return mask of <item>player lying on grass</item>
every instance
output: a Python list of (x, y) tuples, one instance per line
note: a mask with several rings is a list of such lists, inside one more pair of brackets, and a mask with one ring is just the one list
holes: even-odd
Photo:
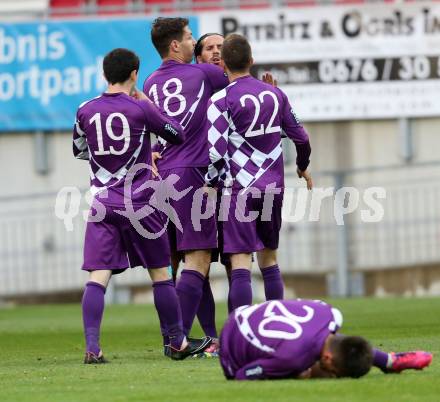
[(224, 191), (219, 196), (229, 208), (225, 208), (226, 214), (218, 219), (219, 238), (223, 241), (222, 252), (230, 254), (232, 266), (230, 297), (232, 308), (252, 304), (251, 271), (251, 257), (253, 252), (257, 252), (257, 259), (263, 276), (266, 300), (283, 299), (283, 284), (276, 253), (279, 242), (284, 186), (284, 169), (281, 138), (283, 131), (296, 144), (298, 175), (305, 178), (308, 188), (312, 188), (312, 179), (307, 170), (311, 151), (308, 134), (296, 118), (286, 96), (280, 89), (252, 77), (249, 72), (253, 62), (251, 48), (246, 38), (240, 35), (234, 34), (229, 36), (223, 41), (222, 57), (230, 83), (226, 88), (212, 96), (208, 108), (208, 136), (210, 144), (210, 164), (206, 178), (207, 185), (225, 187), (229, 195)]
[[(135, 90), (139, 67), (139, 57), (127, 49), (115, 49), (106, 55), (103, 62), (104, 75), (108, 83), (108, 88), (102, 95), (82, 104), (78, 109), (73, 136), (73, 151), (76, 158), (88, 160), (90, 164), (91, 188), (94, 199), (87, 223), (84, 246), (84, 261), (82, 269), (90, 272), (82, 300), (83, 321), (86, 344), (85, 363), (105, 363), (100, 344), (100, 329), (104, 308), (104, 293), (112, 275), (122, 272), (129, 267), (141, 266), (147, 268), (153, 283), (154, 302), (161, 322), (166, 326), (169, 343), (169, 356), (174, 359), (182, 359), (192, 354), (203, 351), (211, 343), (209, 338), (188, 341), (183, 331), (180, 307), (173, 281), (169, 279), (168, 270), (170, 255), (168, 240), (163, 232), (164, 218), (160, 212), (149, 205), (151, 192), (140, 188), (151, 179), (151, 156), (150, 131), (174, 144), (182, 143), (184, 139), (183, 128), (161, 111), (142, 93)], [(140, 227), (134, 227), (129, 215), (125, 215), (120, 211), (127, 212), (127, 201), (135, 212), (148, 205), (149, 213), (138, 221)]]
[(386, 373), (398, 373), (407, 369), (422, 369), (432, 362), (432, 354), (423, 351), (396, 353), (386, 353), (373, 348), (363, 337), (339, 335), (338, 332), (342, 325), (343, 318), (339, 310), (324, 302), (298, 299), (299, 300), (276, 300), (250, 306), (242, 306), (233, 312), (225, 324), (220, 337), (220, 362), (227, 379), (244, 380), (294, 378), (350, 377), (357, 378), (367, 374), (373, 364)]

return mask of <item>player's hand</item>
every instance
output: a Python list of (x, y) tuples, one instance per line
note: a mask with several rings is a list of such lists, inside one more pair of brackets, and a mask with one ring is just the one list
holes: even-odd
[(153, 177), (158, 177), (159, 174), (158, 171), (156, 163), (157, 158), (158, 159), (162, 159), (162, 155), (158, 152), (152, 152), (152, 171)]
[(151, 102), (151, 101), (145, 94), (145, 93), (141, 91), (136, 88), (133, 88), (132, 93), (131, 91), (131, 96), (136, 99), (139, 100), (146, 100)]
[(217, 195), (217, 188), (209, 186), (206, 183), (203, 188), (205, 193), (209, 196), (207, 197), (213, 197)]
[(310, 368), (302, 372), (294, 378), (301, 379), (308, 379), (312, 378), (312, 368)]
[(308, 370), (311, 370), (309, 379), (310, 378), (337, 378), (336, 374), (326, 369), (322, 368), (319, 362), (317, 362)]
[(307, 170), (303, 171), (302, 171), (299, 169), (297, 169), (297, 173), (299, 178), (304, 178), (307, 184), (307, 188), (308, 190), (312, 190), (313, 186), (313, 183), (312, 178), (310, 174)]
[(277, 81), (270, 72), (265, 72), (262, 77), (262, 81), (275, 87), (279, 86)]

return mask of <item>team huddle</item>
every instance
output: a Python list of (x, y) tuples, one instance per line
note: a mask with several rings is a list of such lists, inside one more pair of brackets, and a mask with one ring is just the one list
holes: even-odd
[[(138, 56), (127, 49), (114, 49), (104, 57), (103, 68), (108, 87), (105, 93), (81, 105), (77, 112), (73, 135), (73, 151), (76, 158), (89, 160), (92, 191), (94, 198), (86, 228), (83, 267), (89, 274), (82, 301), (84, 331), (86, 343), (85, 363), (106, 363), (100, 344), (100, 330), (104, 307), (104, 294), (112, 275), (137, 266), (147, 268), (153, 284), (154, 303), (159, 317), (165, 356), (178, 360), (207, 353), (218, 356), (227, 379), (301, 378), (320, 377), (361, 377), (374, 365), (386, 372), (399, 372), (408, 368), (421, 369), (430, 364), (433, 356), (426, 352), (387, 353), (372, 348), (364, 338), (337, 334), (342, 324), (342, 312), (322, 302), (303, 300), (284, 300), (283, 283), (277, 260), (284, 187), (284, 167), (281, 142), (282, 136), (292, 140), (297, 150), (297, 172), (311, 190), (313, 185), (308, 169), (311, 151), (308, 134), (296, 117), (287, 97), (269, 74), (261, 81), (251, 76), (250, 71), (253, 62), (251, 48), (245, 37), (235, 34), (225, 37), (215, 33), (203, 35), (196, 44), (186, 18), (158, 18), (152, 26), (151, 39), (162, 60), (162, 65), (145, 80), (142, 92), (136, 89), (140, 62)], [(209, 281), (210, 263), (218, 259), (224, 264), (229, 282), (228, 308), (230, 315), (219, 337), (215, 322), (215, 304)], [(266, 303), (252, 305), (251, 268), (254, 253), (262, 274)], [(200, 339), (189, 337), (196, 315), (206, 336)], [(181, 261), (185, 264), (177, 281), (177, 269)], [(152, 147), (149, 134), (155, 135), (158, 140)]]

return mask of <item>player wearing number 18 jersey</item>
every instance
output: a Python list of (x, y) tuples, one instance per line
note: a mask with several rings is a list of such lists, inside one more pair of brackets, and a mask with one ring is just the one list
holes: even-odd
[(170, 116), (179, 121), (184, 128), (186, 138), (184, 144), (176, 145), (166, 142), (157, 165), (158, 171), (163, 180), (176, 174), (180, 179), (174, 184), (176, 191), (186, 192), (180, 200), (170, 199), (170, 205), (175, 209), (180, 227), (176, 224), (167, 225), (171, 248), (185, 253), (185, 268), (176, 287), (181, 305), (184, 329), (188, 334), (192, 324), (201, 299), (205, 278), (208, 272), (211, 259), (211, 249), (217, 248), (217, 230), (214, 216), (199, 219), (200, 226), (195, 226), (192, 217), (197, 218), (193, 206), (193, 201), (198, 194), (202, 201), (200, 212), (206, 210), (207, 196), (203, 193), (204, 179), (209, 162), (207, 136), (206, 106), (209, 99), (214, 93), (228, 85), (228, 81), (222, 70), (217, 66), (209, 64), (191, 64), (195, 43), (188, 25), (188, 20), (183, 18), (158, 18), (153, 24), (151, 33), (152, 41), (162, 59), (162, 65), (146, 79), (143, 89), (146, 94)]
[[(101, 321), (104, 309), (104, 293), (112, 274), (121, 272), (129, 267), (141, 266), (148, 269), (153, 282), (154, 302), (160, 318), (166, 325), (170, 342), (170, 357), (180, 359), (202, 350), (209, 345), (209, 340), (188, 342), (183, 332), (180, 309), (173, 282), (169, 280), (167, 270), (170, 260), (168, 241), (163, 233), (164, 217), (149, 202), (152, 191), (143, 188), (151, 178), (151, 170), (149, 166), (151, 160), (150, 131), (172, 143), (181, 143), (184, 138), (183, 128), (151, 103), (143, 93), (137, 92), (137, 99), (129, 96), (136, 83), (140, 60), (134, 53), (126, 49), (115, 49), (105, 56), (103, 63), (104, 75), (109, 84), (106, 93), (79, 106), (73, 137), (73, 150), (76, 158), (89, 160), (91, 175), (91, 189), (94, 199), (87, 225), (85, 237), (83, 269), (90, 272), (89, 281), (86, 286), (82, 300), (84, 331), (86, 340), (86, 352), (85, 363), (105, 363), (99, 343)], [(138, 226), (134, 226), (131, 216), (141, 209), (147, 209), (141, 218), (136, 219)], [(132, 215), (123, 215), (124, 210)]]

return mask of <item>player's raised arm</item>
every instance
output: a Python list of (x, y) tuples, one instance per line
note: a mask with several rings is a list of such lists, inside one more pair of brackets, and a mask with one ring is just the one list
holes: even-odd
[(229, 175), (229, 167), (227, 159), (228, 136), (229, 130), (229, 124), (228, 120), (225, 116), (226, 111), (222, 113), (212, 99), (208, 103), (208, 109), (207, 113), (208, 119), (208, 134), (209, 150), (210, 164), (205, 179), (206, 183), (211, 186), (215, 186), (219, 181), (223, 181), (226, 186), (230, 184), (228, 179)]
[(185, 139), (185, 135), (183, 127), (176, 121), (170, 117), (149, 100), (139, 100), (140, 103), (147, 117), (148, 123), (148, 130), (172, 144), (179, 144), (183, 143)]
[(89, 160), (89, 152), (85, 133), (81, 128), (79, 119), (77, 113), (75, 124), (73, 130), (73, 153), (76, 159)]

